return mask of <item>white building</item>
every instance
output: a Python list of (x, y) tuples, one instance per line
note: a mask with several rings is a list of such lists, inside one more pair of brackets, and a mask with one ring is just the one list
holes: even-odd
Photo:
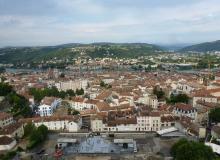
[(91, 118), (91, 127), (92, 131), (97, 132), (107, 131), (110, 132), (115, 132), (134, 131), (157, 131), (161, 129), (161, 120), (160, 113), (158, 112), (153, 112), (149, 114), (141, 114), (136, 117), (132, 117), (118, 118), (114, 120), (110, 121), (107, 120), (100, 116), (95, 116)]
[(37, 127), (41, 125), (45, 125), (48, 129), (48, 130), (59, 131), (76, 132), (80, 130), (82, 123), (81, 118), (78, 116), (61, 116), (57, 117), (51, 116), (50, 117), (46, 117), (28, 118), (23, 120), (25, 123), (30, 122), (34, 123)]
[(50, 116), (54, 113), (54, 109), (49, 105), (44, 104), (39, 106), (38, 107), (38, 112), (41, 117), (46, 116)]
[(76, 91), (74, 90), (83, 88), (85, 90), (87, 88), (88, 84), (88, 80), (84, 80), (78, 79), (80, 80), (74, 80), (73, 82), (73, 80), (61, 82), (55, 84), (55, 86), (56, 86), (58, 90), (63, 91), (69, 90), (70, 89)]
[(136, 130), (139, 131), (157, 131), (161, 129), (161, 120), (160, 113), (158, 112), (152, 112), (148, 114), (142, 113), (138, 116), (137, 117), (137, 126)]
[(72, 108), (76, 110), (81, 111), (87, 109), (95, 109), (96, 107), (96, 102), (97, 104), (98, 100), (87, 99), (79, 97), (74, 97), (73, 99), (68, 101), (71, 107)]
[(41, 105), (39, 106), (38, 107), (38, 112), (40, 116), (51, 116), (57, 108), (61, 103), (61, 99), (53, 97), (46, 97), (41, 101)]
[(154, 95), (149, 95), (147, 96), (146, 97), (146, 103), (145, 104), (152, 107), (154, 109), (156, 109), (158, 106), (158, 100), (156, 96)]
[(98, 116), (95, 116), (91, 117), (91, 130), (94, 132), (100, 132), (104, 131), (103, 117)]

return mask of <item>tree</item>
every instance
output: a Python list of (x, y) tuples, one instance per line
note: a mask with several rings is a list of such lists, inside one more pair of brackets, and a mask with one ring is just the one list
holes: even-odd
[(29, 137), (29, 141), (28, 148), (32, 148), (42, 142), (47, 138), (48, 130), (48, 128), (44, 125), (40, 125), (37, 129), (35, 126), (31, 132), (30, 131)]
[(213, 160), (215, 159), (215, 155), (210, 147), (206, 146), (202, 143), (197, 142), (189, 141), (185, 139), (181, 139), (173, 145), (171, 149), (171, 155), (173, 156), (174, 160), (209, 160)]
[(70, 96), (75, 96), (75, 92), (71, 89), (70, 89), (66, 91), (67, 95)]
[(64, 91), (60, 91), (59, 96), (59, 97), (63, 99), (64, 97), (65, 99), (66, 93), (65, 91)]
[(100, 84), (101, 87), (105, 87), (105, 85), (104, 81), (101, 81)]
[(165, 93), (164, 92), (161, 88), (157, 89), (159, 88), (155, 87), (154, 86), (153, 93), (154, 94), (156, 95), (158, 99), (160, 99), (164, 98)]
[(79, 115), (80, 113), (80, 112), (74, 109), (69, 107), (68, 110), (68, 114), (71, 115)]
[(175, 104), (176, 103), (188, 103), (189, 99), (189, 97), (185, 94), (181, 94), (175, 95), (171, 94), (170, 97), (170, 99), (167, 99), (167, 103)]
[(11, 87), (9, 84), (1, 82), (0, 85), (0, 96), (5, 96), (9, 94), (9, 93), (13, 91), (12, 85)]
[(29, 124), (25, 125), (24, 130), (24, 136), (26, 137), (30, 135), (30, 133), (31, 133), (36, 130), (36, 128), (34, 124), (32, 123), (27, 123)]
[(220, 121), (220, 108), (214, 108), (216, 109), (212, 109), (209, 114), (209, 118), (210, 122), (212, 122), (219, 123)]
[(100, 86), (107, 89), (112, 88), (112, 86), (108, 84), (107, 84), (103, 81), (101, 81), (100, 84)]
[(76, 89), (76, 93), (75, 91), (76, 95), (83, 95), (84, 93), (84, 92), (83, 88), (79, 89)]
[(41, 125), (38, 127), (38, 131), (39, 133), (42, 137), (41, 141), (42, 139), (42, 141), (47, 138), (48, 130), (48, 129), (45, 125)]
[(20, 116), (27, 117), (31, 116), (32, 112), (31, 108), (29, 106), (29, 101), (24, 97), (15, 93), (16, 92), (12, 92), (6, 96), (6, 100), (8, 101), (11, 106), (11, 108), (10, 112), (15, 116)]

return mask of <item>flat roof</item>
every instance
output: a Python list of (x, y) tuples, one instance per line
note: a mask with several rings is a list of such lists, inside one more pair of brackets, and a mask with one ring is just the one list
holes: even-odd
[(182, 137), (186, 136), (186, 135), (178, 131), (173, 131), (175, 132), (172, 132), (161, 135), (161, 137)]
[(77, 141), (77, 139), (67, 138), (60, 138), (56, 141), (59, 143), (76, 143)]
[(135, 141), (132, 139), (114, 139), (114, 143), (133, 143)]
[(171, 132), (178, 131), (178, 129), (174, 127), (169, 127), (171, 128), (168, 128), (157, 131), (157, 134), (161, 135), (166, 134)]

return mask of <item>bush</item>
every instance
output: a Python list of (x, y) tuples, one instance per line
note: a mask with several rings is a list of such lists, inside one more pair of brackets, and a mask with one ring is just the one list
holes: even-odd
[(0, 157), (1, 159), (2, 160), (10, 160), (17, 154), (16, 151), (10, 151), (8, 152), (4, 155)]

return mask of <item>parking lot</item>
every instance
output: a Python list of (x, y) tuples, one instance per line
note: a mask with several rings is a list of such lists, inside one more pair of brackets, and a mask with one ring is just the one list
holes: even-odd
[[(126, 160), (135, 159), (142, 160), (149, 158), (153, 160), (163, 157), (168, 157), (170, 156), (169, 152), (171, 147), (179, 138), (172, 138), (166, 139), (157, 137), (152, 133), (144, 133), (138, 134), (130, 133), (124, 133), (115, 134), (114, 138), (106, 136), (104, 139), (97, 138), (93, 139), (85, 139), (86, 136), (88, 136), (88, 133), (65, 134), (53, 133), (48, 134), (48, 140), (44, 142), (41, 146), (39, 146), (29, 153), (27, 154), (32, 155), (32, 160), (47, 159), (54, 159), (53, 155), (55, 151), (55, 147), (57, 143), (57, 139), (65, 137), (75, 138), (81, 140), (82, 144), (71, 150), (70, 147), (67, 152), (65, 151), (62, 157), (68, 160), (69, 159), (86, 160), (86, 158), (90, 159), (95, 156), (98, 157), (102, 157), (105, 159), (109, 159), (109, 158), (117, 160), (119, 159)], [(111, 142), (107, 141), (116, 138), (132, 138), (136, 141), (138, 153), (131, 152), (133, 151), (121, 153), (119, 152), (121, 148), (116, 148), (119, 146), (115, 146), (114, 143), (109, 143)], [(41, 155), (37, 154), (41, 149), (45, 149), (45, 152)], [(78, 151), (81, 153), (76, 153), (78, 148)], [(114, 152), (110, 151), (114, 149)]]

